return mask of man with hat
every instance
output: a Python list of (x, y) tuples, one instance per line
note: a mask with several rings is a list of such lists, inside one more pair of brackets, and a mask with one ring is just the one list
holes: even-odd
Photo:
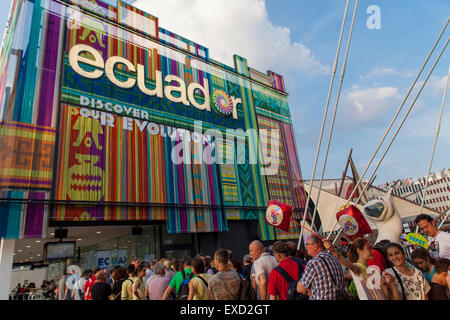
[(289, 283), (286, 277), (291, 280), (298, 281), (302, 275), (303, 269), (301, 265), (300, 265), (289, 257), (290, 249), (287, 243), (283, 241), (276, 241), (273, 246), (273, 250), (275, 259), (279, 262), (279, 266), (273, 269), (270, 274), (268, 292), (271, 300), (288, 300), (288, 295)]

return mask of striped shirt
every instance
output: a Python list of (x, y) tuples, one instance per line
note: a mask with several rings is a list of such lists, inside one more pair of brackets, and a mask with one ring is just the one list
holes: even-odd
[[(300, 281), (300, 282), (305, 288), (309, 288), (311, 292), (310, 300), (336, 300), (336, 296), (338, 292), (345, 293), (345, 282), (343, 270), (338, 260), (325, 250), (322, 250), (312, 259), (307, 264), (305, 270)], [(337, 286), (335, 285), (326, 265), (322, 259), (325, 259), (332, 273)]]

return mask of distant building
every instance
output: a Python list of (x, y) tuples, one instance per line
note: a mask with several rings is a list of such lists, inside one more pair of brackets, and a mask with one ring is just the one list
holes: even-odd
[[(347, 203), (347, 199), (352, 195), (352, 202), (356, 202), (359, 197), (360, 192), (365, 188), (367, 182), (363, 182), (361, 188), (353, 193), (355, 183), (352, 178), (346, 177), (341, 187), (341, 179), (324, 179), (322, 183), (320, 198), (318, 204), (317, 203), (318, 192), (320, 183), (319, 181), (314, 181), (311, 197), (310, 210), (312, 206), (318, 205), (317, 213), (314, 224), (317, 230), (326, 234), (331, 230), (336, 221), (336, 214), (340, 209), (341, 206)], [(420, 204), (400, 196), (393, 194), (392, 199), (394, 205), (399, 214), (403, 224), (404, 233), (414, 232), (416, 225), (414, 221), (415, 217), (420, 213)], [(384, 196), (387, 190), (386, 186), (377, 187), (371, 186), (365, 191), (365, 195), (358, 204), (358, 207), (361, 211), (364, 203), (369, 200), (378, 197)], [(439, 219), (435, 222), (440, 223), (444, 217), (439, 218), (439, 212), (425, 204), (422, 212)], [(305, 181), (305, 190), (309, 192), (310, 181)], [(376, 226), (369, 222), (372, 229), (375, 232), (374, 237), (376, 236)], [(450, 229), (449, 224), (444, 224), (443, 230)], [(311, 220), (305, 219), (310, 224)], [(337, 234), (338, 230), (332, 233)]]
[(446, 211), (450, 208), (450, 169), (444, 169), (439, 172), (430, 174), (427, 187), (426, 184), (426, 176), (416, 179), (411, 178), (389, 182), (383, 185), (379, 186), (379, 188), (385, 189), (389, 186), (393, 187), (393, 194), (415, 202), (421, 204), (424, 196), (425, 196), (424, 205), (432, 209), (442, 213)]

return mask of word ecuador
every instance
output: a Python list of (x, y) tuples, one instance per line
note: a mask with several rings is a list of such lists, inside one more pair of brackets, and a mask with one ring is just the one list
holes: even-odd
[[(167, 75), (164, 79), (164, 86), (161, 71), (156, 70), (155, 88), (148, 88), (145, 82), (145, 67), (140, 64), (135, 65), (125, 58), (116, 56), (110, 57), (105, 61), (99, 52), (95, 49), (87, 45), (80, 44), (72, 47), (69, 53), (69, 62), (74, 71), (84, 77), (90, 79), (97, 79), (101, 77), (106, 73), (107, 78), (115, 85), (121, 88), (128, 89), (134, 87), (136, 83), (141, 92), (149, 96), (155, 96), (161, 99), (166, 98), (175, 103), (181, 103), (187, 106), (191, 105), (197, 109), (211, 112), (211, 99), (208, 79), (204, 78), (204, 87), (198, 83), (192, 83), (187, 86), (184, 80), (174, 75)], [(215, 101), (215, 110), (224, 117), (232, 115), (234, 119), (238, 119), (237, 110), (237, 105), (241, 103), (241, 99), (227, 96)], [(132, 73), (136, 73), (136, 79), (129, 77), (124, 80), (119, 80), (116, 76), (114, 72), (117, 64), (122, 64)], [(197, 101), (194, 95), (197, 91), (201, 92), (205, 101)], [(81, 67), (80, 63), (93, 67), (94, 69), (86, 70)], [(85, 52), (90, 53), (92, 58), (80, 55)], [(214, 93), (216, 97), (218, 91), (220, 91), (222, 96), (227, 94), (216, 89)], [(220, 110), (232, 109), (225, 113)], [(173, 85), (175, 81), (176, 85)]]

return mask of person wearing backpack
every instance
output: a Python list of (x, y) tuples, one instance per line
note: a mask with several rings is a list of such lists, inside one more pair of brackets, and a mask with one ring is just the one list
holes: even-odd
[(127, 272), (129, 276), (123, 283), (122, 286), (121, 296), (121, 300), (133, 300), (133, 293), (132, 291), (133, 285), (137, 277), (135, 273), (136, 271), (134, 264), (129, 264), (127, 267)]
[(303, 272), (303, 264), (300, 264), (289, 257), (290, 249), (287, 243), (283, 241), (276, 241), (273, 246), (274, 257), (280, 264), (272, 270), (269, 277), (269, 281), (268, 292), (270, 300), (306, 300), (308, 296), (303, 296), (296, 292), (297, 283)]
[(211, 294), (208, 290), (208, 281), (212, 275), (205, 273), (205, 265), (203, 259), (199, 257), (195, 257), (192, 262), (192, 270), (195, 276), (188, 284), (189, 290), (189, 295), (187, 300), (212, 300)]
[(137, 276), (133, 284), (132, 290), (133, 294), (133, 300), (145, 300), (145, 284), (143, 280), (146, 274), (147, 270), (147, 264), (145, 263), (141, 263), (138, 267), (135, 272)]
[(191, 257), (185, 257), (183, 260), (183, 269), (175, 274), (171, 281), (162, 298), (162, 300), (168, 300), (169, 296), (174, 289), (176, 293), (177, 299), (182, 300), (186, 300), (189, 294), (189, 289), (188, 284), (191, 279), (195, 277), (191, 267), (192, 259)]

